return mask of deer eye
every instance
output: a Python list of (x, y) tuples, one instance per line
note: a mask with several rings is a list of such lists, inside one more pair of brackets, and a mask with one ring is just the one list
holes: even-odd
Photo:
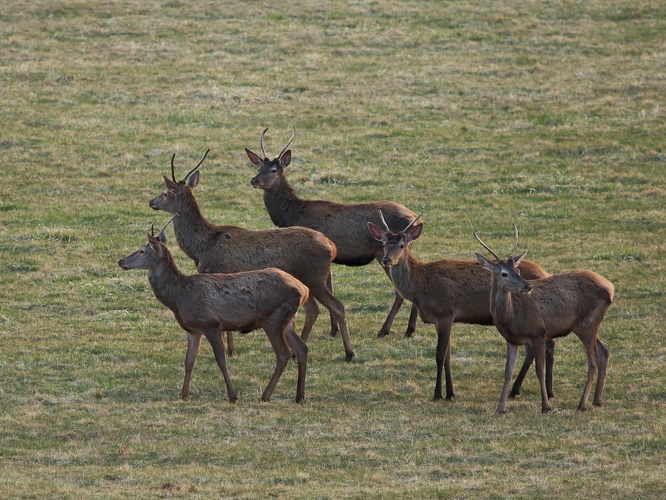
[(277, 168), (273, 168), (272, 170), (271, 168), (271, 173), (275, 174), (276, 172), (277, 174)]
[(508, 277), (508, 272), (504, 271), (502, 271), (501, 274), (502, 277)]

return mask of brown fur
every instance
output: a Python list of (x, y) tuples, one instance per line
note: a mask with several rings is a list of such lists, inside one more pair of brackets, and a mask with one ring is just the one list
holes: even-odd
[[(280, 229), (252, 230), (230, 225), (215, 225), (204, 219), (192, 190), (198, 184), (199, 172), (195, 172), (187, 185), (174, 182), (165, 176), (167, 190), (161, 195), (150, 201), (150, 207), (156, 210), (163, 210), (179, 216), (174, 219), (174, 231), (178, 245), (196, 264), (200, 273), (228, 273), (276, 267), (301, 280), (310, 290), (310, 294), (330, 310), (341, 328), (347, 361), (354, 357), (346, 321), (344, 307), (332, 294), (326, 286), (330, 278), (330, 265), (336, 254), (335, 245), (323, 235), (310, 229), (297, 227)], [(312, 298), (305, 304), (306, 318), (301, 337), (306, 341), (320, 309)]]
[[(417, 224), (406, 232), (391, 233), (369, 222), (368, 228), (373, 237), (383, 242), (384, 254), (382, 261), (384, 265), (390, 268), (390, 275), (396, 289), (405, 299), (411, 301), (417, 309), (422, 320), (436, 326), (438, 337), (436, 353), (437, 375), (434, 400), (442, 400), (442, 367), (446, 376), (446, 399), (450, 401), (454, 396), (450, 366), (450, 341), (451, 327), (453, 323), (464, 323), (486, 325), (493, 324), (489, 301), (490, 287), (486, 271), (476, 261), (461, 261), (444, 259), (426, 263), (418, 261), (411, 253), (408, 245), (421, 234), (423, 224)], [(537, 264), (527, 261), (521, 267), (521, 273), (531, 277), (546, 276), (550, 275)], [(531, 353), (527, 352), (525, 372), (532, 362)], [(520, 384), (515, 390), (519, 392)]]
[(578, 409), (585, 410), (595, 371), (599, 369), (593, 404), (601, 407), (609, 351), (598, 339), (598, 329), (613, 299), (614, 289), (612, 283), (596, 273), (586, 270), (578, 270), (534, 280), (526, 281), (515, 269), (524, 258), (525, 253), (505, 260), (491, 261), (477, 253), (477, 261), (492, 271), (490, 306), (495, 324), (507, 343), (507, 358), (503, 391), (495, 414), (499, 415), (505, 412), (508, 388), (513, 370), (518, 345), (529, 345), (535, 354), (537, 375), (541, 386), (543, 414), (550, 411), (549, 398), (545, 387), (544, 370), (545, 342), (574, 332), (585, 346), (588, 362), (588, 378)]
[(189, 385), (192, 371), (200, 346), (202, 335), (206, 336), (212, 347), (218, 364), (224, 377), (230, 402), (235, 402), (237, 397), (228, 373), (221, 333), (225, 330), (250, 330), (263, 327), (276, 353), (277, 363), (274, 373), (262, 396), (261, 401), (268, 401), (290, 357), (290, 346), (298, 360), (299, 370), (296, 401), (301, 401), (304, 397), (305, 379), (308, 347), (295, 332), (292, 324), (295, 314), (308, 298), (308, 289), (301, 282), (279, 269), (269, 269), (233, 274), (202, 274), (187, 276), (178, 269), (169, 250), (163, 242), (165, 237), (161, 234), (162, 241), (149, 235), (148, 244), (117, 263), (124, 269), (149, 269), (148, 278), (156, 298), (171, 310), (179, 324), (188, 334), (188, 349), (185, 362), (185, 376), (180, 397), (185, 400), (189, 398)]

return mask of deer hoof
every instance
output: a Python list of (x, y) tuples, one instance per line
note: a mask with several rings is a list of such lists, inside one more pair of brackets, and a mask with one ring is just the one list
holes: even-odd
[(506, 414), (505, 410), (501, 410), (497, 409), (494, 414), (494, 417), (500, 417)]
[(297, 395), (295, 399), (296, 404), (297, 403), (300, 403), (304, 401), (304, 399), (305, 399), (303, 395)]
[(353, 351), (346, 353), (346, 360), (347, 362), (351, 362), (356, 355), (355, 354)]
[(414, 332), (414, 330), (409, 329), (405, 331), (404, 336), (406, 338), (411, 338)]
[(382, 338), (388, 335), (389, 335), (390, 331), (380, 330), (377, 336), (379, 337), (377, 338)]
[(546, 414), (550, 413), (551, 412), (551, 408), (549, 407), (545, 408), (542, 408), (542, 409), (541, 413), (545, 415)]

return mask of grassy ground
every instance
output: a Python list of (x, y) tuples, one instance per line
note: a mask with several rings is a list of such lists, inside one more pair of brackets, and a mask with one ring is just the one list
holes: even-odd
[[(665, 261), (666, 4), (658, 1), (354, 1), (237, 2), (87, 1), (0, 1), (0, 148), (3, 178), (0, 199), (0, 498), (192, 498), (207, 497), (252, 498), (662, 498), (665, 486), (666, 400), (664, 327)], [(172, 151), (182, 173), (210, 146), (197, 196), (209, 220), (258, 228), (271, 227), (259, 193), (248, 185), (253, 172), (242, 148), (258, 148), (259, 133), (268, 125), (268, 153), (277, 154), (294, 126), (298, 129), (289, 176), (300, 196), (349, 202), (388, 199), (425, 211), (425, 234), (413, 247), (419, 259), (470, 258), (478, 248), (472, 230), (498, 251), (509, 251), (515, 221), (531, 258), (554, 273), (585, 266), (613, 281), (617, 294), (600, 333), (612, 356), (603, 409), (575, 412), (585, 379), (585, 356), (575, 336), (557, 343), (554, 412), (541, 417), (535, 376), (531, 373), (520, 398), (509, 402), (506, 418), (491, 417), (500, 394), (505, 350), (501, 336), (492, 328), (456, 325), (453, 334), (453, 373), (457, 401), (434, 403), (434, 328), (420, 323), (414, 339), (401, 338), (408, 311), (401, 312), (391, 337), (375, 338), (393, 295), (379, 266), (333, 269), (336, 294), (346, 305), (357, 360), (345, 364), (340, 339), (329, 339), (326, 314), (311, 337), (305, 404), (295, 405), (296, 364), (289, 365), (269, 405), (257, 401), (273, 370), (274, 356), (262, 331), (236, 338), (239, 355), (229, 363), (240, 403), (230, 406), (209, 346), (204, 345), (194, 373), (191, 402), (178, 401), (186, 342), (171, 313), (155, 300), (143, 272), (122, 272), (115, 262), (143, 244), (150, 222), (167, 218), (148, 209), (148, 200), (162, 191)], [(194, 272), (194, 265), (172, 247), (183, 270)]]

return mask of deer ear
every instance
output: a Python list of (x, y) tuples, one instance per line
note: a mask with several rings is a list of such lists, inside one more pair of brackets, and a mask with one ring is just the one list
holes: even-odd
[(291, 150), (287, 150), (280, 158), (280, 165), (283, 169), (287, 167), (291, 162)]
[(386, 234), (381, 228), (374, 224), (370, 222), (367, 223), (367, 224), (369, 231), (375, 240), (379, 241), (383, 243), (386, 241)]
[(180, 185), (178, 183), (174, 182), (165, 175), (163, 177), (167, 187), (167, 189), (175, 194), (180, 194), (182, 190)]
[(407, 233), (405, 237), (405, 243), (408, 243), (419, 238), (422, 232), (423, 227), (423, 223), (420, 223), (420, 224), (413, 226)]
[(479, 253), (475, 251), (475, 255), (476, 257), (478, 262), (484, 267), (492, 271), (495, 265), (494, 263), (489, 260)]
[(263, 162), (261, 158), (258, 155), (246, 148), (245, 149), (246, 154), (251, 162), (256, 166), (260, 166)]
[(156, 239), (163, 244), (165, 244), (166, 246), (167, 240), (164, 231), (161, 231), (157, 237)]
[(196, 171), (190, 178), (188, 183), (190, 188), (193, 189), (198, 185), (200, 177), (200, 172)]
[(522, 260), (523, 260), (527, 253), (527, 250), (521, 254), (515, 257), (513, 257), (514, 267), (514, 268), (518, 267)]

